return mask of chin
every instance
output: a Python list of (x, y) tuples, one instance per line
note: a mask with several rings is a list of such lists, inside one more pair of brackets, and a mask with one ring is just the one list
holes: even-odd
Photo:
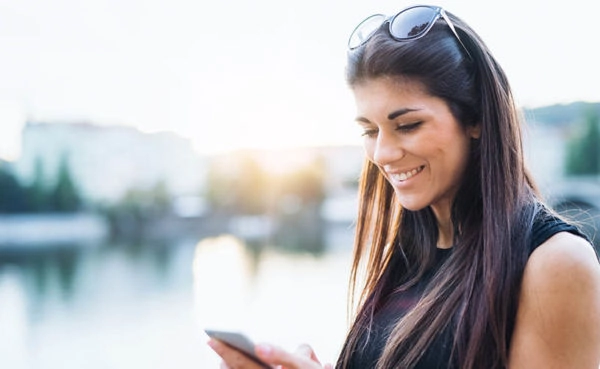
[(423, 209), (429, 206), (431, 202), (429, 202), (424, 199), (406, 196), (405, 193), (403, 197), (400, 193), (396, 192), (396, 196), (401, 207), (406, 210), (413, 211), (418, 211)]
[(424, 204), (406, 203), (400, 203), (402, 208), (402, 209), (414, 212), (421, 210), (429, 206), (429, 204)]

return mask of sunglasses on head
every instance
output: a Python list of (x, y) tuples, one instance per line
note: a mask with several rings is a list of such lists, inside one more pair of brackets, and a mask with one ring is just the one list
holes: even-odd
[(353, 50), (367, 42), (370, 38), (386, 21), (389, 25), (388, 29), (392, 38), (398, 41), (408, 41), (418, 39), (424, 36), (430, 31), (434, 24), (440, 17), (445, 20), (452, 32), (471, 60), (471, 55), (457, 33), (453, 24), (447, 15), (443, 8), (437, 6), (421, 5), (416, 5), (402, 10), (395, 15), (390, 17), (380, 14), (371, 15), (364, 20), (355, 28), (350, 37), (348, 43), (348, 49)]

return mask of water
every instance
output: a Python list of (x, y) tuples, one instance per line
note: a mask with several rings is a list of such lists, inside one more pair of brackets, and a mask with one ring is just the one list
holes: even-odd
[(257, 341), (270, 341), (292, 350), (300, 343), (309, 342), (324, 362), (334, 361), (346, 329), (346, 299), (351, 239), (350, 229), (343, 227), (326, 232), (326, 251), (320, 254), (294, 253), (270, 247), (258, 253), (233, 236), (212, 237), (157, 243), (133, 243), (98, 245), (68, 245), (36, 248), (32, 250), (0, 250), (0, 367), (13, 369), (126, 368), (218, 368), (219, 359), (205, 344), (207, 337), (203, 332), (203, 327), (233, 329), (245, 332)]

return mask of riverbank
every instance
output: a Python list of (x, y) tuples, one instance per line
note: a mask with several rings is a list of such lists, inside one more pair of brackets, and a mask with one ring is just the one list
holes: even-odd
[(70, 243), (85, 244), (93, 244), (101, 242), (109, 236), (110, 230), (108, 222), (101, 216), (91, 213), (79, 213), (67, 214), (50, 213), (46, 214), (30, 214), (4, 215), (0, 216), (0, 248), (9, 247), (37, 247), (41, 245), (46, 245)]

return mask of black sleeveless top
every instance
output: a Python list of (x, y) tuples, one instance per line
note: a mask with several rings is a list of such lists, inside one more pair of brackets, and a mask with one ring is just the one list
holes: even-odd
[[(381, 354), (387, 339), (396, 322), (406, 314), (417, 302), (435, 273), (452, 253), (452, 249), (437, 249), (435, 265), (428, 271), (416, 285), (406, 290), (393, 292), (375, 314), (372, 327), (367, 341), (366, 331), (362, 333), (358, 344), (359, 350), (354, 352), (348, 368), (353, 369), (363, 369), (374, 368)], [(458, 365), (455, 360), (450, 361), (453, 344), (451, 328), (449, 326), (439, 334), (428, 348), (421, 359), (413, 369), (458, 369)], [(533, 225), (529, 255), (533, 252), (536, 248), (558, 232), (569, 232), (589, 240), (578, 228), (559, 219), (542, 210), (538, 215)]]

